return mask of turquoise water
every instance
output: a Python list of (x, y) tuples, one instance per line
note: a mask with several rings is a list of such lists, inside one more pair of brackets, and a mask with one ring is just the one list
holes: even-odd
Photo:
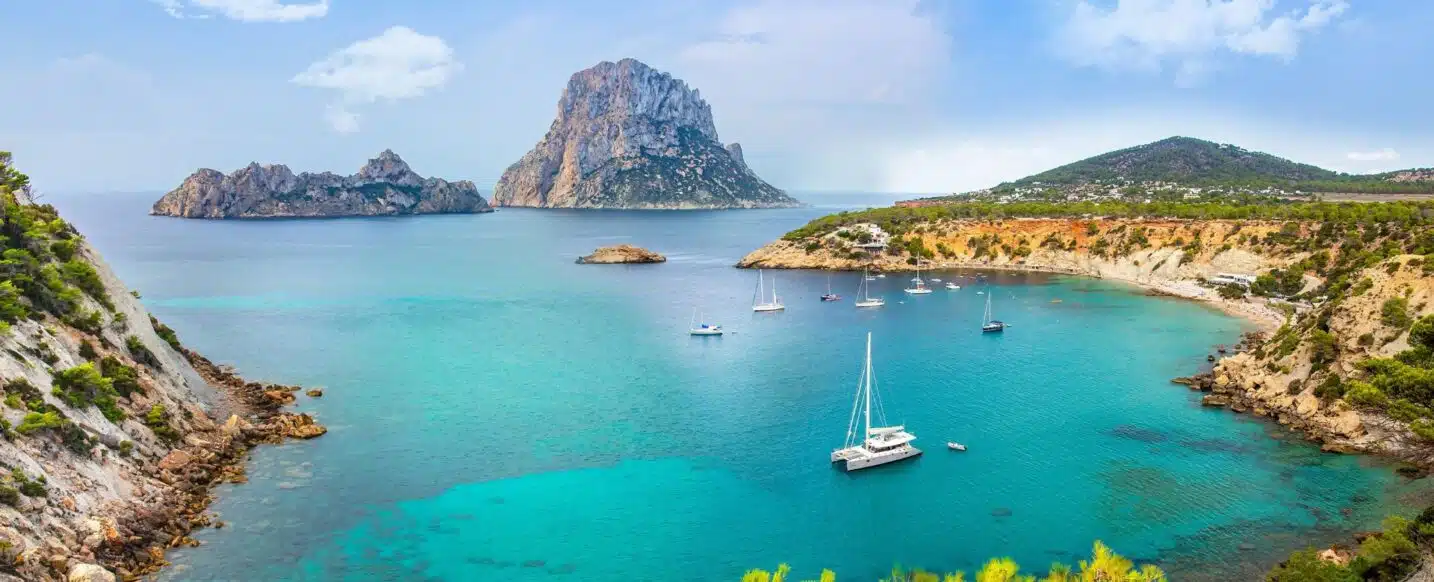
[[(230, 525), (198, 534), (204, 546), (173, 552), (167, 580), (736, 580), (744, 569), (787, 561), (804, 577), (832, 567), (846, 580), (872, 580), (895, 564), (970, 569), (990, 555), (1010, 555), (1030, 567), (1077, 559), (1098, 538), (1135, 558), (1165, 564), (1178, 580), (1249, 580), (1295, 546), (1336, 540), (1422, 500), (1427, 489), (1368, 459), (1324, 454), (1267, 423), (1199, 406), (1197, 396), (1167, 380), (1194, 371), (1213, 344), (1233, 342), (1243, 324), (1193, 303), (1150, 297), (1122, 285), (1088, 279), (1009, 274), (991, 276), (997, 316), (1014, 326), (1001, 336), (978, 333), (983, 302), (975, 287), (905, 298), (899, 276), (873, 283), (890, 304), (877, 312), (851, 306), (858, 275), (836, 274), (831, 283), (847, 300), (820, 304), (828, 275), (809, 271), (777, 274), (787, 312), (755, 315), (749, 309), (756, 273), (730, 268), (743, 253), (828, 210), (808, 209), (747, 212), (635, 213), (506, 210), (492, 215), (319, 221), (203, 222), (143, 217), (148, 197), (71, 197), (57, 202), (187, 344), (256, 378), (325, 387), (325, 398), (299, 402), (332, 429), (320, 440), (258, 449), (246, 485), (224, 487), (214, 507)], [(874, 364), (891, 420), (907, 424), (927, 453), (915, 461), (853, 474), (833, 470), (827, 454), (843, 440), (867, 330), (874, 334)], [(579, 266), (574, 257), (616, 241), (644, 245), (669, 255), (669, 263), (652, 266)], [(694, 308), (730, 331), (724, 338), (691, 338), (684, 333)], [(947, 439), (970, 445), (963, 455), (944, 450)]]

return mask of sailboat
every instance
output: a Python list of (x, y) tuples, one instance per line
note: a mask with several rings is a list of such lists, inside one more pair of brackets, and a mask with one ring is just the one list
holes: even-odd
[(991, 297), (993, 294), (987, 292), (985, 311), (983, 318), (983, 324), (981, 329), (983, 333), (992, 332), (1002, 332), (1006, 326), (1002, 321), (992, 319)]
[(858, 295), (855, 301), (855, 307), (859, 308), (878, 307), (882, 307), (885, 303), (883, 298), (879, 297), (871, 297), (869, 293), (870, 287), (869, 281), (874, 278), (864, 275), (859, 285)]
[(841, 296), (832, 292), (831, 285), (831, 276), (829, 273), (828, 278), (827, 293), (821, 296), (821, 301), (826, 302), (835, 301), (839, 301), (841, 298)]
[(755, 312), (767, 312), (780, 311), (786, 308), (780, 301), (777, 294), (774, 274), (772, 286), (771, 302), (766, 301), (764, 290), (764, 283), (762, 271), (759, 268), (759, 278), (756, 291), (754, 295), (752, 309)]
[(698, 312), (694, 308), (693, 316), (689, 325), (689, 333), (693, 336), (721, 336), (723, 332), (721, 325), (712, 325), (705, 323), (699, 323), (703, 319)]
[[(831, 462), (839, 465), (848, 472), (919, 456), (923, 452), (910, 444), (917, 437), (906, 431), (904, 426), (872, 426), (872, 407), (875, 406), (879, 425), (885, 425), (886, 421), (879, 395), (874, 396), (875, 384), (871, 355), (871, 333), (868, 331), (865, 358), (860, 382), (851, 413), (844, 447), (832, 451)], [(855, 430), (860, 422), (863, 430), (859, 439)]]
[(925, 283), (920, 276), (920, 272), (919, 263), (917, 263), (916, 276), (910, 279), (914, 286), (903, 290), (909, 294), (928, 294), (932, 292), (931, 288), (926, 287)]

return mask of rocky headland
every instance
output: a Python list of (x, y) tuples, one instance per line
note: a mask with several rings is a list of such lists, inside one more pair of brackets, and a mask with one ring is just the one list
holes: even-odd
[(470, 181), (451, 182), (438, 178), (423, 178), (416, 173), (394, 152), (386, 150), (362, 166), (356, 174), (343, 176), (329, 172), (296, 174), (285, 165), (252, 163), (227, 175), (212, 169), (200, 169), (190, 176), (176, 189), (166, 194), (153, 205), (151, 214), (176, 217), (216, 219), (277, 218), (305, 218), (489, 212), (493, 210)]
[(631, 58), (614, 63), (607, 61), (573, 75), (560, 97), (555, 120), (537, 145), (503, 173), (492, 196), (494, 205), (554, 208), (683, 209), (768, 208), (795, 207), (802, 204), (761, 179), (746, 164), (739, 144), (722, 145), (708, 103), (683, 82)]
[(577, 259), (577, 264), (636, 264), (661, 263), (667, 260), (665, 256), (647, 249), (627, 244), (600, 247), (591, 254)]
[(249, 382), (184, 347), (173, 330), (155, 320), (115, 276), (93, 248), (48, 205), (31, 201), (27, 178), (9, 166), (9, 155), (0, 151), (0, 199), (5, 211), (0, 226), (7, 261), (0, 273), (0, 479), (0, 580), (94, 582), (135, 579), (162, 567), (167, 549), (197, 543), (187, 534), (214, 521), (206, 512), (215, 484), (243, 481), (246, 452), (257, 444), (292, 438), (313, 438), (326, 432), (310, 415), (284, 411), (299, 387)]

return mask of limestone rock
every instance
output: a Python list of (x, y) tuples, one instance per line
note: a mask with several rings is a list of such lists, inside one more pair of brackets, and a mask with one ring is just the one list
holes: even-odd
[(322, 389), (315, 388), (313, 389), (309, 389), (306, 393), (307, 396), (315, 398), (322, 397), (324, 393)]
[(159, 465), (161, 469), (173, 471), (181, 469), (190, 463), (193, 458), (190, 454), (183, 450), (175, 449), (160, 460)]
[(280, 436), (288, 438), (311, 439), (326, 434), (327, 430), (325, 426), (319, 425), (309, 414), (283, 414), (274, 421)]
[(739, 145), (724, 146), (719, 140), (709, 105), (685, 83), (631, 58), (614, 63), (604, 62), (573, 75), (561, 95), (555, 120), (535, 147), (506, 170), (493, 191), (493, 203), (498, 206), (671, 209), (795, 207), (801, 203), (757, 177), (745, 164)]
[(591, 254), (577, 259), (578, 264), (612, 264), (635, 263), (661, 263), (666, 261), (666, 257), (658, 253), (639, 247), (627, 244), (621, 244), (612, 246), (600, 247)]
[(331, 172), (294, 174), (287, 166), (252, 163), (226, 176), (217, 170), (200, 169), (154, 204), (150, 214), (181, 217), (219, 219), (228, 218), (306, 217), (365, 216), (447, 213), (476, 213), (493, 211), (470, 181), (449, 182), (438, 178), (421, 178), (392, 150), (385, 150), (350, 176), (340, 176)]
[(115, 582), (116, 578), (114, 574), (100, 566), (88, 563), (77, 563), (70, 567), (67, 577), (67, 582)]

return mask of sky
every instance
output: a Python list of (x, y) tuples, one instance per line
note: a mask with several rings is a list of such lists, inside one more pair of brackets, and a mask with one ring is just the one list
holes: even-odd
[(42, 192), (168, 191), (201, 166), (228, 172), (251, 162), (287, 164), (295, 170), (352, 172), (384, 148), (396, 150), (419, 174), (472, 180), (486, 190), (541, 137), (553, 120), (560, 92), (572, 74), (602, 61), (633, 57), (685, 81), (710, 102), (722, 141), (742, 143), (748, 164), (771, 184), (792, 191), (939, 193), (983, 188), (1103, 152), (1179, 135), (1220, 141), (1350, 173), (1434, 166), (1434, 115), (1429, 114), (1434, 46), (1434, 3), (1404, 0), (549, 0), (10, 0), (0, 27), (7, 49), (0, 53), (0, 150), (9, 150)]

